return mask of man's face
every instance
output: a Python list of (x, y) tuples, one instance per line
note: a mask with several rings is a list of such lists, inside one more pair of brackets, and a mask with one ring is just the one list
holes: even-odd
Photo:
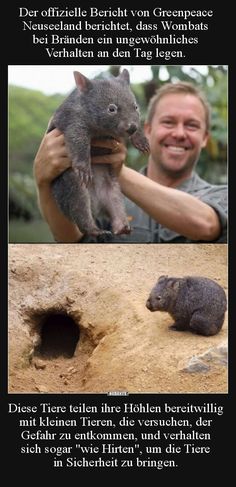
[(208, 135), (206, 127), (205, 112), (204, 108), (200, 100), (192, 94), (165, 94), (157, 103), (155, 112), (151, 124), (145, 123), (145, 132), (150, 144), (151, 153), (151, 157), (155, 164), (168, 174), (177, 177), (190, 172), (194, 166), (198, 159), (202, 148), (206, 146)]

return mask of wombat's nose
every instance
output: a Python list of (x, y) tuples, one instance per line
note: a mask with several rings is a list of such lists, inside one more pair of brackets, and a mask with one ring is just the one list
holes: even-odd
[(137, 130), (137, 125), (135, 123), (131, 123), (129, 126), (128, 130), (127, 128), (127, 132), (130, 136), (131, 135)]
[(146, 303), (146, 307), (150, 310), (152, 309), (151, 303), (149, 299), (148, 299)]

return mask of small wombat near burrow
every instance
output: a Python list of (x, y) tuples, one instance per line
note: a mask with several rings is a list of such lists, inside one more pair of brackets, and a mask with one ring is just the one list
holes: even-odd
[(130, 89), (129, 72), (125, 68), (118, 77), (90, 80), (78, 72), (74, 72), (76, 88), (65, 100), (56, 111), (51, 121), (48, 131), (57, 128), (63, 132), (65, 137), (65, 143), (72, 161), (72, 167), (55, 179), (52, 184), (52, 191), (58, 206), (65, 216), (77, 225), (82, 233), (96, 237), (111, 233), (98, 228), (95, 219), (99, 216), (104, 216), (110, 219), (113, 233), (117, 235), (130, 233), (130, 228), (125, 211), (124, 201), (117, 178), (111, 164), (97, 164), (91, 165), (91, 138), (121, 138), (128, 137), (134, 146), (143, 152), (149, 152), (149, 144), (140, 127), (140, 119), (138, 106), (134, 95)]
[(178, 330), (189, 330), (195, 333), (207, 336), (217, 334), (223, 325), (225, 312), (227, 308), (226, 294), (221, 286), (211, 279), (203, 277), (187, 276), (182, 278), (178, 278), (165, 276), (161, 276), (152, 290), (146, 303), (146, 307), (151, 311), (166, 311), (173, 317), (175, 321), (171, 328)]

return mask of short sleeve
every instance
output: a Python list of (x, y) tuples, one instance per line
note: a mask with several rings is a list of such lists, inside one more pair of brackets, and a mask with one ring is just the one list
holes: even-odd
[(210, 188), (199, 197), (199, 199), (207, 204), (213, 208), (217, 213), (220, 220), (222, 232), (218, 240), (217, 238), (217, 242), (223, 242), (221, 243), (227, 242), (227, 233), (228, 211), (228, 197), (227, 186), (214, 186)]

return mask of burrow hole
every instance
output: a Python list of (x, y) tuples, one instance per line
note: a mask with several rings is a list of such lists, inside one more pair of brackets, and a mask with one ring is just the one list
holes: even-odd
[(45, 314), (39, 319), (37, 328), (39, 336), (38, 344), (35, 348), (35, 356), (46, 358), (55, 358), (60, 357), (73, 358), (80, 336), (80, 331), (79, 327), (71, 316), (64, 312), (57, 313), (53, 312), (50, 312)]

